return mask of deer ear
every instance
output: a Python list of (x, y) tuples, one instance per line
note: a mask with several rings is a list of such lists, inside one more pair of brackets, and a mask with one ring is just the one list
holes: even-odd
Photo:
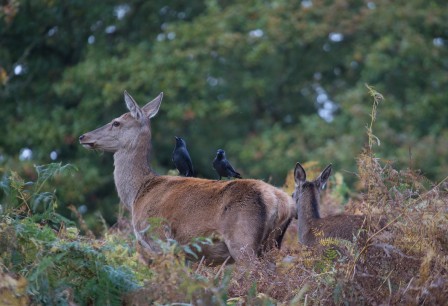
[(332, 168), (332, 163), (325, 168), (316, 180), (317, 187), (323, 189), (325, 186), (331, 174)]
[(306, 173), (304, 169), (299, 162), (297, 162), (295, 168), (294, 173), (294, 177), (296, 186), (302, 185), (302, 184), (306, 182)]
[(132, 117), (140, 121), (144, 116), (142, 109), (141, 109), (132, 97), (127, 91), (124, 91), (124, 96), (126, 104), (127, 107), (130, 112)]
[(160, 107), (163, 97), (163, 92), (161, 92), (155, 99), (150, 102), (147, 103), (142, 109), (145, 114), (148, 118), (150, 118), (154, 117), (157, 113)]

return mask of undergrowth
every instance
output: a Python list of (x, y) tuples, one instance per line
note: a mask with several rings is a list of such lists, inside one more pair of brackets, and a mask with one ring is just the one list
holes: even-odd
[[(4, 173), (0, 186), (3, 191), (0, 213), (0, 304), (23, 305), (151, 305), (171, 304), (202, 305), (340, 305), (344, 304), (363, 305), (381, 304), (404, 305), (444, 305), (448, 299), (448, 185), (446, 179), (434, 184), (413, 169), (396, 170), (392, 163), (382, 160), (375, 155), (375, 148), (381, 144), (373, 131), (378, 109), (384, 98), (372, 88), (367, 87), (374, 101), (370, 123), (367, 127), (368, 144), (357, 158), (359, 190), (349, 192), (341, 173), (335, 173), (323, 194), (321, 212), (323, 216), (342, 211), (351, 214), (362, 214), (366, 216), (367, 229), (352, 242), (334, 238), (321, 239), (316, 247), (310, 248), (299, 245), (297, 237), (297, 225), (295, 219), (286, 233), (282, 249), (271, 251), (250, 265), (224, 265), (216, 267), (207, 267), (201, 259), (193, 263), (186, 261), (205, 239), (184, 247), (173, 240), (155, 240), (161, 254), (150, 256), (150, 266), (144, 265), (136, 251), (136, 246), (129, 220), (123, 217), (101, 237), (93, 237), (83, 223), (82, 216), (73, 209), (73, 220), (66, 219), (54, 211), (58, 204), (55, 190), (51, 190), (51, 181), (55, 178), (69, 179), (74, 166), (55, 164), (36, 167), (37, 177), (36, 182), (26, 182), (14, 172)], [(321, 165), (316, 162), (307, 162), (304, 167), (318, 175)], [(284, 188), (290, 192), (294, 185), (293, 177), (288, 175)]]

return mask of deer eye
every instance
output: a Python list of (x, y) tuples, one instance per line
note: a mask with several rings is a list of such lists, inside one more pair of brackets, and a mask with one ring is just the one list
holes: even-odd
[(120, 126), (120, 122), (116, 121), (115, 120), (112, 124), (113, 127), (117, 127)]

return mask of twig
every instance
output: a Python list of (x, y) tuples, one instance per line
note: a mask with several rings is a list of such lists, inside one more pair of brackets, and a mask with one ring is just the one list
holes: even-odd
[(223, 270), (226, 264), (231, 257), (232, 256), (228, 256), (221, 266), (214, 278), (215, 279), (217, 279)]
[(414, 278), (415, 277), (412, 277), (403, 293), (402, 293), (401, 297), (403, 298), (403, 297), (410, 287), (411, 284)]
[(389, 293), (389, 299), (391, 298), (392, 294), (392, 290), (390, 278), (389, 277), (387, 278)]
[(41, 38), (34, 40), (31, 44), (27, 46), (22, 54), (12, 65), (11, 69), (7, 75), (7, 77), (5, 81), (4, 80), (4, 85), (5, 85), (15, 76), (14, 71), (14, 67), (18, 65), (21, 61), (22, 62), (28, 57), (32, 50), (43, 38), (41, 36)]
[(71, 204), (66, 207), (73, 213), (74, 213), (82, 230), (84, 231), (87, 237), (91, 238), (95, 238), (94, 234), (93, 233), (88, 227), (83, 218), (81, 214), (73, 204)]
[(411, 206), (412, 205), (418, 200), (422, 200), (425, 196), (436, 188), (438, 187), (444, 182), (448, 179), (448, 176), (447, 176), (443, 179), (436, 185), (422, 195), (419, 195), (418, 198), (412, 200)]
[(300, 266), (295, 267), (298, 268), (308, 273), (309, 274), (311, 274), (315, 272), (306, 269)]
[(357, 177), (359, 177), (359, 174), (355, 173), (355, 172), (343, 169), (342, 171), (349, 174), (353, 175)]
[(307, 281), (309, 278), (314, 277), (318, 277), (322, 275), (331, 274), (335, 272), (332, 271), (327, 271), (329, 272), (325, 272), (317, 274), (316, 273), (312, 275), (309, 275), (303, 279), (303, 282)]
[(394, 270), (391, 270), (384, 281), (382, 283), (377, 290), (378, 292), (384, 284), (390, 277), (392, 273)]
[(372, 106), (372, 110), (370, 116), (371, 116), (371, 120), (370, 125), (365, 128), (367, 128), (367, 132), (369, 144), (368, 145), (370, 150), (372, 150), (373, 145), (374, 141), (372, 140), (375, 140), (378, 145), (380, 145), (380, 141), (378, 137), (376, 137), (373, 133), (373, 123), (375, 122), (377, 113), (377, 106), (378, 106), (380, 102), (384, 100), (384, 97), (379, 93), (372, 87), (367, 84), (365, 84), (368, 90), (370, 95), (372, 96), (374, 101)]
[(394, 251), (392, 252), (396, 253), (402, 257), (416, 260), (417, 258), (405, 254), (400, 250), (393, 246), (389, 244), (383, 243), (376, 243), (378, 244), (373, 244), (371, 245), (380, 248), (385, 252), (387, 257), (391, 257), (390, 256), (389, 250)]
[[(395, 218), (378, 231), (376, 232), (366, 240), (365, 245), (360, 252), (356, 257), (354, 260), (353, 264), (353, 270), (355, 266), (360, 257), (366, 250), (370, 245), (369, 244), (369, 243), (374, 237), (380, 233), (385, 229), (388, 227), (398, 219), (404, 214), (404, 213), (405, 212), (401, 213)], [(352, 269), (349, 269), (350, 272)], [(353, 274), (352, 278), (354, 276)]]
[(205, 258), (205, 256), (202, 256), (201, 260), (200, 261), (196, 270), (195, 271), (196, 275), (200, 269), (201, 268)]

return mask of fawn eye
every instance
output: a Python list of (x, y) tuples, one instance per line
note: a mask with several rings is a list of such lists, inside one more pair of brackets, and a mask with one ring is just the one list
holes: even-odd
[(121, 125), (120, 124), (118, 121), (115, 121), (112, 123), (113, 127), (117, 127)]

